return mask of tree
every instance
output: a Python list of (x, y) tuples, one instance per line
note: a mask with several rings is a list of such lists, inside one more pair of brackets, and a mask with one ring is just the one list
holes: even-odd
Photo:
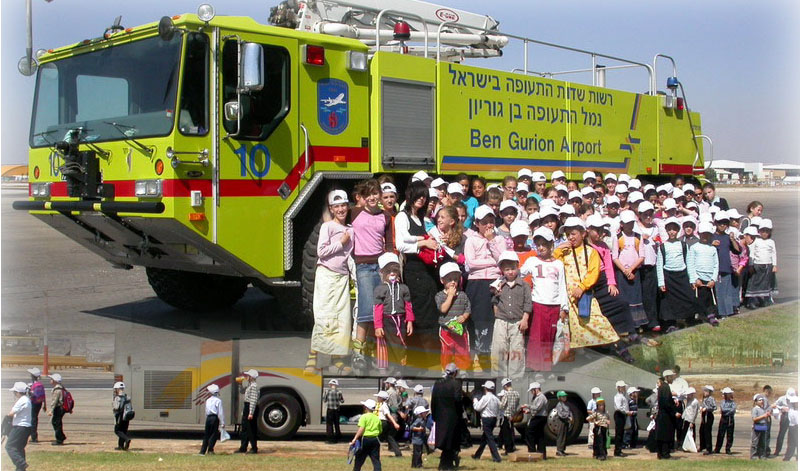
[(713, 183), (717, 183), (717, 177), (716, 172), (713, 168), (709, 167), (710, 168), (705, 169), (704, 174), (705, 178), (709, 181)]

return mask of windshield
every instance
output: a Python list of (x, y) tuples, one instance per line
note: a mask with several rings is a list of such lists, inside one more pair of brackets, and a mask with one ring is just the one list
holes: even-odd
[(171, 41), (165, 41), (157, 37), (115, 46), (42, 65), (38, 73), (30, 140), (31, 147), (47, 146), (64, 139), (68, 131), (80, 127), (83, 142), (96, 142), (170, 134), (173, 124), (180, 57), (181, 35), (176, 35)]

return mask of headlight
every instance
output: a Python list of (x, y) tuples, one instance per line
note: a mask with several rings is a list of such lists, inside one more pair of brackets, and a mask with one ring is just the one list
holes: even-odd
[(347, 67), (349, 70), (362, 71), (367, 71), (367, 54), (363, 52), (355, 51), (347, 51)]
[(31, 195), (35, 197), (50, 197), (50, 183), (31, 183)]
[(135, 195), (138, 197), (162, 197), (162, 180), (139, 180), (135, 182)]

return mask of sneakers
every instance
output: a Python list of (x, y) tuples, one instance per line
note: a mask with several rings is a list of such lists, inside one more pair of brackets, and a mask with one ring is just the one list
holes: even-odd
[(661, 332), (661, 330), (662, 330), (660, 325), (657, 325), (650, 330), (653, 332)]

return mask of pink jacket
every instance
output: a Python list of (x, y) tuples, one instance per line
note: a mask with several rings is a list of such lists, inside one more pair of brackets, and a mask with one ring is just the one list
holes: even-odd
[(600, 256), (601, 262), (601, 270), (605, 273), (607, 280), (608, 286), (615, 286), (617, 285), (614, 272), (614, 266), (612, 260), (611, 250), (604, 242), (600, 241), (597, 245), (590, 243), (590, 246), (596, 250)]
[(467, 239), (465, 246), (464, 253), (469, 270), (469, 279), (486, 279), (493, 280), (501, 277), (502, 273), (498, 266), (498, 260), (501, 253), (507, 249), (507, 245), (506, 238), (501, 236), (495, 236), (491, 242), (481, 235), (476, 233)]

